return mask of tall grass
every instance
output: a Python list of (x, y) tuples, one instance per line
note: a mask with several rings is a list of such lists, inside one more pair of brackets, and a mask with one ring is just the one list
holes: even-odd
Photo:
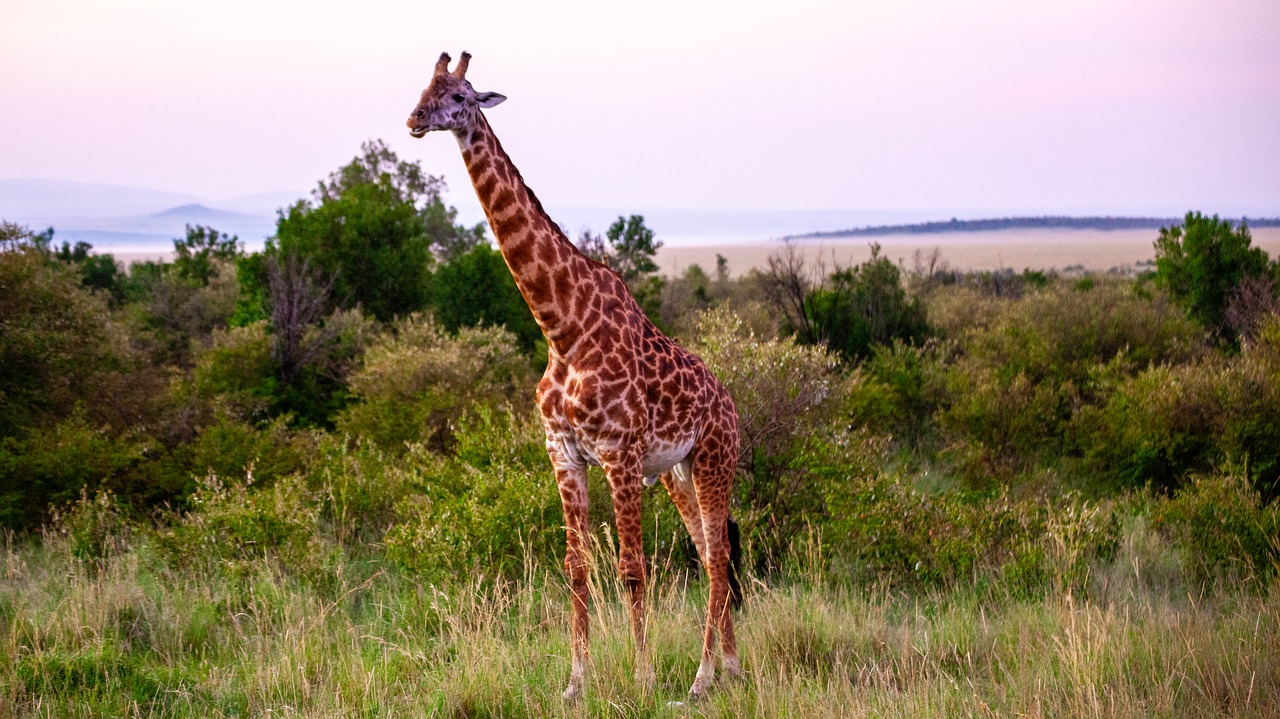
[(771, 584), (749, 576), (747, 608), (737, 617), (745, 678), (721, 686), (696, 708), (680, 703), (697, 667), (706, 585), (677, 568), (657, 567), (651, 592), (651, 650), (658, 683), (649, 691), (636, 685), (623, 591), (614, 578), (611, 542), (601, 536), (592, 573), (592, 664), (586, 700), (567, 706), (559, 696), (568, 672), (568, 600), (560, 573), (544, 558), (527, 557), (519, 580), (462, 575), (443, 585), (424, 584), (381, 559), (375, 548), (333, 558), (331, 581), (317, 582), (267, 557), (223, 571), (167, 564), (146, 531), (98, 561), (76, 557), (71, 537), (51, 535), (34, 544), (6, 539), (0, 568), (0, 717), (145, 716), (149, 717), (654, 716), (1162, 716), (1263, 716), (1280, 714), (1280, 597), (1273, 582), (1252, 590), (1198, 585), (1166, 542), (1140, 519), (1127, 522), (1113, 560), (1093, 567), (1087, 588), (1053, 584), (1031, 599), (988, 582), (911, 594), (849, 584), (826, 573), (816, 538), (796, 555), (814, 559)]

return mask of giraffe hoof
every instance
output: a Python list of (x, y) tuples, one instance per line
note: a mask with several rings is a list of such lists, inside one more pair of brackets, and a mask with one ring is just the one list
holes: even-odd
[(577, 683), (571, 682), (564, 691), (562, 695), (563, 699), (568, 702), (574, 702), (583, 694), (581, 685)]
[(652, 692), (656, 684), (656, 675), (651, 667), (646, 666), (637, 669), (635, 673), (635, 679), (636, 683), (644, 693)]

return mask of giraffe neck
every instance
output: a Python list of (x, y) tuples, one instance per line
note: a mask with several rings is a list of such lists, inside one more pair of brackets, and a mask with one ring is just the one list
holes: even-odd
[(566, 356), (584, 332), (594, 324), (592, 314), (597, 306), (589, 276), (592, 262), (573, 245), (547, 214), (506, 153), (485, 118), (481, 113), (472, 131), (455, 133), (469, 174), (501, 253), (535, 319), (554, 352)]

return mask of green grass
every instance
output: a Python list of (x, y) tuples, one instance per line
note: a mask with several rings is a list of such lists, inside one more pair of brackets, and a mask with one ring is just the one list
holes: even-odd
[(233, 568), (174, 569), (158, 559), (145, 532), (99, 567), (74, 559), (64, 538), (6, 546), (0, 565), (0, 717), (152, 716), (156, 717), (649, 716), (1028, 716), (1171, 717), (1280, 715), (1280, 594), (1274, 589), (1192, 589), (1165, 545), (1140, 525), (1127, 527), (1114, 562), (1095, 568), (1087, 591), (1053, 588), (1032, 599), (1020, 598), (988, 583), (913, 594), (840, 584), (809, 570), (772, 586), (750, 580), (747, 609), (737, 618), (745, 679), (721, 686), (698, 707), (678, 705), (693, 678), (700, 648), (704, 585), (675, 572), (658, 571), (652, 595), (651, 653), (658, 680), (650, 692), (632, 682), (633, 657), (618, 585), (607, 570), (593, 573), (592, 665), (586, 700), (567, 706), (559, 697), (568, 673), (567, 602), (559, 573), (530, 561), (520, 582), (461, 576), (448, 586), (423, 585), (380, 560), (377, 550), (365, 547), (365, 559), (340, 559), (325, 583), (291, 574), (269, 559)]

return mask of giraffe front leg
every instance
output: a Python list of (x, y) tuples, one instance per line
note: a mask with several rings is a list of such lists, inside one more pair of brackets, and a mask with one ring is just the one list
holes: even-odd
[(645, 558), (642, 539), (641, 504), (642, 473), (638, 456), (624, 455), (604, 463), (613, 501), (619, 546), (619, 574), (628, 592), (630, 620), (635, 652), (635, 676), (638, 683), (647, 689), (653, 685), (654, 677), (647, 649), (646, 582)]
[[(567, 464), (563, 466), (557, 466), (555, 472), (565, 518), (566, 540), (565, 568), (571, 591), (571, 669), (568, 684), (563, 694), (565, 700), (574, 700), (584, 692), (588, 657), (589, 632), (588, 615), (588, 506), (587, 479), (585, 467)], [(552, 453), (552, 462), (556, 463), (556, 456)]]

